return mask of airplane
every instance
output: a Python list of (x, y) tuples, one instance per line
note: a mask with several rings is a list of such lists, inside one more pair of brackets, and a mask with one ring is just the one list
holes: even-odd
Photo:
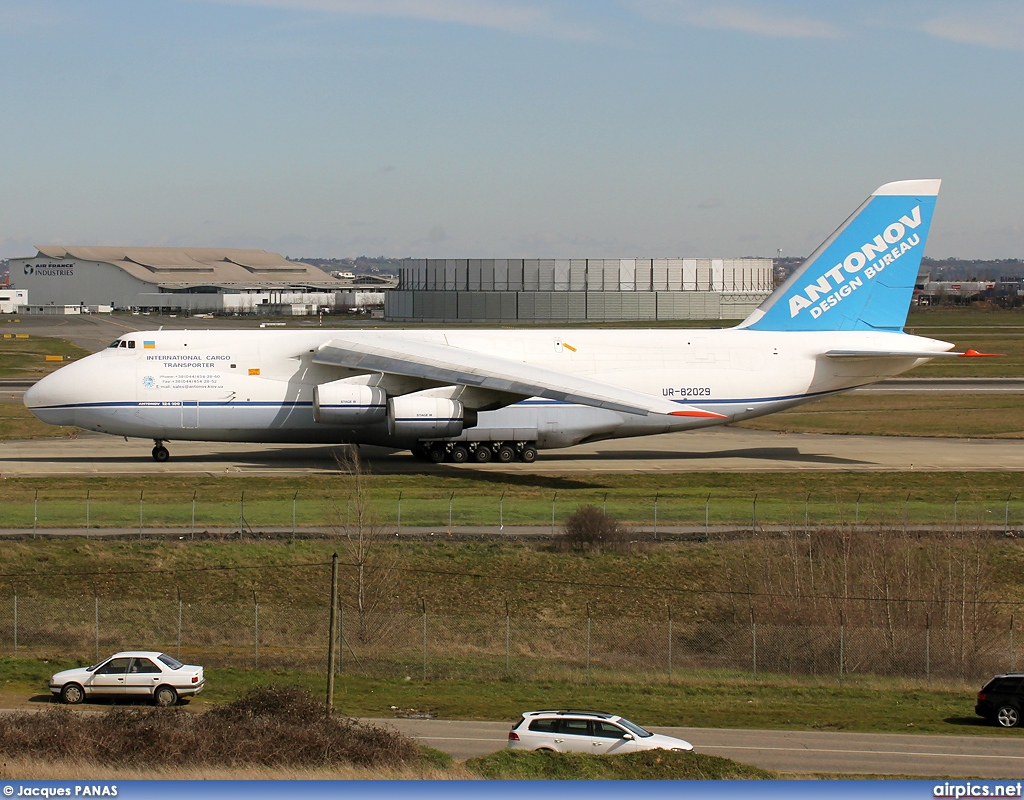
[(743, 322), (729, 329), (477, 329), (150, 331), (123, 334), (106, 348), (44, 377), (24, 394), (24, 403), (41, 421), (121, 436), (153, 439), (153, 460), (168, 460), (167, 441), (369, 444), (404, 450), (430, 462), (534, 462), (539, 451), (604, 440), (692, 430), (758, 417), (897, 375), (933, 358), (982, 356), (975, 351), (952, 352), (953, 344), (903, 332), (941, 181), (909, 180), (882, 185)]

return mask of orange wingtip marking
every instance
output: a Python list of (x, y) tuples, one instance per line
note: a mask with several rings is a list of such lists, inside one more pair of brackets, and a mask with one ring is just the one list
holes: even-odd
[(567, 343), (563, 343), (563, 346), (567, 349), (573, 352), (577, 352), (577, 348), (576, 348), (572, 346)]
[(963, 353), (960, 357), (1001, 357), (1005, 354), (997, 354), (981, 353), (973, 349), (969, 349)]
[(712, 412), (702, 411), (674, 411), (669, 413), (669, 415), (674, 416), (708, 418), (713, 418), (726, 419), (727, 416)]

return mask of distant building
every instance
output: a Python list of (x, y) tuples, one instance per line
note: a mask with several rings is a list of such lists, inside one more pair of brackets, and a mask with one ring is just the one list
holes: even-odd
[(743, 319), (775, 289), (772, 259), (404, 259), (401, 264), (398, 288), (386, 295), (385, 317), (396, 320), (501, 322), (505, 321), (556, 322), (716, 319)]
[(24, 289), (13, 289), (7, 286), (0, 286), (0, 314), (11, 314), (18, 313), (19, 309), (28, 305), (28, 291)]
[(84, 308), (108, 305), (118, 310), (171, 311), (241, 314), (266, 313), (292, 313), (383, 305), (385, 287), (378, 284), (365, 288), (355, 281), (342, 281), (313, 266), (261, 250), (240, 249), (71, 246), (43, 246), (34, 257), (10, 259), (11, 283), (29, 290), (35, 306), (76, 306)]

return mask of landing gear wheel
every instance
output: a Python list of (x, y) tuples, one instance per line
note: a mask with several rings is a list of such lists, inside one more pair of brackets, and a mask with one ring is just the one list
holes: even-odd
[(465, 463), (469, 457), (469, 451), (465, 446), (457, 445), (451, 449), (449, 456), (450, 460), (455, 463)]
[(474, 460), (478, 463), (486, 463), (492, 460), (493, 452), (490, 447), (485, 444), (478, 446), (474, 453)]
[(538, 454), (537, 448), (528, 445), (521, 450), (520, 456), (521, 460), (526, 463), (532, 463), (536, 461)]
[(515, 450), (510, 446), (504, 445), (497, 451), (497, 458), (498, 462), (505, 464), (511, 463), (515, 460), (516, 456)]
[(157, 444), (152, 451), (152, 457), (156, 462), (161, 463), (166, 462), (169, 458), (169, 450), (161, 444)]
[(429, 461), (435, 464), (442, 463), (445, 458), (445, 448), (436, 446), (431, 448), (428, 453)]
[(999, 726), (1009, 728), (1018, 726), (1020, 722), (1020, 711), (1015, 707), (1008, 705), (1004, 705), (998, 709), (996, 716), (996, 720)]

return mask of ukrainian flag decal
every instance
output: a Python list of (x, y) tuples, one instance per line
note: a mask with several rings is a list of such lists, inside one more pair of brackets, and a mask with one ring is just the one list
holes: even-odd
[(144, 340), (144, 349), (155, 349), (155, 341), (149, 340)]

